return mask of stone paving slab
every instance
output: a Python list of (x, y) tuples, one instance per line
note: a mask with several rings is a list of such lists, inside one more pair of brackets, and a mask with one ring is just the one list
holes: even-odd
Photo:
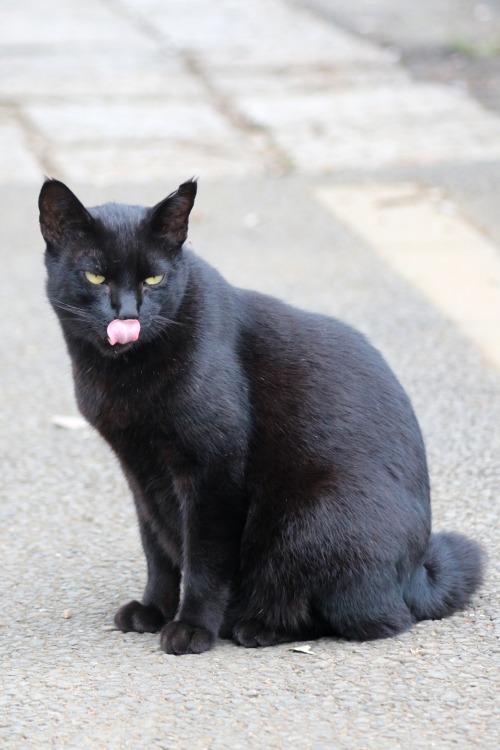
[(191, 3), (129, 0), (109, 3), (94, 1), (84, 6), (53, 0), (45, 7), (31, 1), (21, 6), (9, 0), (0, 9), (0, 100), (15, 117), (6, 131), (6, 149), (15, 129), (17, 146), (10, 157), (13, 167), (1, 171), (0, 180), (24, 174), (28, 162), (38, 163), (40, 171), (64, 178), (92, 179), (102, 158), (101, 182), (127, 178), (144, 182), (159, 176), (169, 162), (185, 164), (189, 171), (213, 176), (302, 171), (326, 175), (351, 169), (430, 164), (498, 157), (500, 153), (500, 119), (451, 86), (417, 83), (407, 76), (392, 53), (323, 21), (312, 13), (281, 0), (248, 2), (195, 0)]
[(64, 101), (81, 103), (89, 99), (101, 102), (101, 112), (110, 97), (124, 99), (136, 97), (140, 100), (155, 97), (161, 102), (169, 99), (195, 101), (204, 94), (205, 87), (199, 79), (187, 71), (183, 61), (158, 49), (142, 50), (133, 45), (119, 50), (102, 49), (89, 54), (84, 51), (63, 51), (59, 49), (38, 51), (22, 55), (14, 50), (0, 55), (0, 97), (19, 103), (59, 102)]
[(291, 157), (298, 170), (324, 172), (352, 168), (376, 169), (393, 165), (438, 163), (455, 159), (474, 160), (500, 157), (500, 118), (483, 110), (480, 106), (459, 92), (444, 86), (400, 80), (381, 85), (364, 85), (349, 90), (299, 94), (275, 93), (271, 97), (246, 95), (244, 88), (235, 98), (238, 107), (248, 119), (271, 131), (276, 142)]
[(83, 3), (60, 0), (45, 0), (43, 6), (36, 0), (2, 0), (0, 34), (0, 45), (8, 49), (20, 48), (29, 54), (30, 50), (53, 49), (55, 45), (59, 50), (92, 49), (99, 47), (104, 49), (133, 47), (137, 49), (147, 49), (152, 47), (152, 42), (122, 14), (116, 13), (113, 7), (100, 0), (87, 0)]
[(123, 0), (126, 6), (132, 9), (137, 17), (154, 26), (156, 33), (177, 50), (194, 55), (208, 67), (249, 66), (262, 64), (286, 66), (303, 65), (337, 65), (355, 62), (378, 63), (389, 60), (390, 54), (373, 45), (363, 42), (335, 27), (326, 25), (306, 11), (294, 8), (279, 0), (252, 0), (242, 3), (231, 0), (219, 0), (216, 5), (206, 0), (191, 0), (188, 4), (182, 0), (171, 0), (167, 3), (160, 0)]
[[(365, 65), (347, 64), (338, 67), (320, 66), (290, 66), (285, 70), (278, 66), (260, 66), (242, 67), (234, 66), (210, 70), (210, 79), (214, 87), (228, 100), (238, 103), (250, 99), (260, 100), (272, 109), (279, 106), (285, 97), (320, 95), (329, 96), (342, 92), (373, 87), (407, 84), (407, 74), (396, 65)], [(307, 121), (308, 111), (303, 110), (303, 119)]]
[(500, 33), (500, 7), (497, 0), (434, 0), (424, 3), (408, 3), (397, 0), (359, 0), (349, 5), (342, 0), (290, 0), (298, 7), (316, 10), (323, 14), (323, 18), (367, 36), (383, 40), (387, 44), (396, 44), (410, 48), (418, 46), (426, 47), (437, 46), (482, 46), (486, 49), (498, 45), (498, 37)]
[(39, 103), (25, 107), (24, 112), (39, 133), (52, 142), (53, 148), (79, 142), (83, 144), (98, 143), (105, 145), (122, 141), (137, 141), (139, 145), (155, 139), (173, 143), (178, 142), (196, 143), (199, 147), (207, 143), (225, 143), (236, 140), (242, 146), (240, 133), (234, 129), (229, 121), (211, 107), (207, 101), (198, 97), (190, 102), (168, 101), (141, 99), (130, 102), (107, 100), (104, 116), (103, 102), (68, 103), (62, 104)]
[(11, 183), (34, 183), (40, 180), (40, 168), (39, 163), (29, 147), (25, 133), (14, 116), (10, 111), (0, 107), (0, 182), (7, 181)]
[(60, 147), (50, 156), (50, 175), (62, 177), (72, 182), (92, 181), (95, 185), (112, 184), (118, 181), (137, 183), (147, 183), (152, 180), (177, 184), (193, 176), (203, 176), (205, 180), (220, 177), (243, 177), (270, 171), (281, 173), (283, 169), (280, 159), (259, 136), (248, 137), (243, 146), (241, 140), (234, 139), (232, 143), (201, 143), (160, 141), (143, 144), (132, 141), (101, 143), (87, 145), (79, 143)]

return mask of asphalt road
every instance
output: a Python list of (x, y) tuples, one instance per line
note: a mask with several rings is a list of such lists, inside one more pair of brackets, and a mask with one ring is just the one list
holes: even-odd
[[(122, 634), (113, 630), (112, 617), (118, 605), (141, 594), (146, 574), (131, 500), (114, 457), (90, 429), (70, 431), (53, 426), (53, 415), (76, 415), (68, 361), (58, 327), (43, 294), (42, 244), (36, 224), (36, 187), (0, 189), (2, 358), (1, 377), (2, 409), (0, 443), (2, 470), (0, 543), (2, 554), (0, 629), (1, 658), (0, 745), (9, 749), (179, 748), (183, 750), (269, 748), (359, 749), (497, 748), (498, 637), (498, 520), (500, 391), (498, 374), (483, 361), (472, 344), (379, 260), (371, 250), (345, 229), (314, 199), (312, 182), (299, 177), (202, 181), (190, 233), (194, 247), (236, 283), (270, 292), (301, 306), (337, 315), (363, 329), (386, 355), (412, 397), (426, 437), (432, 480), (435, 529), (457, 529), (481, 541), (490, 556), (485, 585), (468, 610), (442, 622), (424, 622), (399, 638), (357, 645), (327, 638), (310, 644), (313, 654), (292, 652), (289, 645), (250, 651), (221, 640), (213, 651), (199, 656), (170, 657), (159, 650), (157, 635)], [(110, 186), (100, 192), (90, 185), (73, 186), (87, 204), (116, 197), (150, 204), (164, 196), (165, 185)]]

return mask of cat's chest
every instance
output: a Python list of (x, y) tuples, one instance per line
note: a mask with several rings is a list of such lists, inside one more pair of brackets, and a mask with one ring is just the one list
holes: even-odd
[(144, 374), (138, 377), (108, 378), (101, 375), (75, 371), (75, 390), (80, 411), (111, 445), (120, 457), (125, 459), (129, 465), (137, 461), (144, 464), (155, 464), (158, 459), (184, 474), (196, 462), (198, 438), (183, 427), (186, 415), (178, 412), (168, 384), (156, 383)]
[(87, 371), (75, 365), (74, 371), (75, 393), (80, 410), (88, 421), (104, 434), (117, 430), (124, 430), (136, 426), (154, 425), (158, 419), (165, 421), (168, 411), (164, 393), (161, 389), (159, 379), (141, 371), (133, 374), (115, 375), (93, 371)]

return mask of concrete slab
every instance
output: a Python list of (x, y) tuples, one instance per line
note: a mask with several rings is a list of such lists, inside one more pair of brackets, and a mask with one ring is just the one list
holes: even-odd
[(0, 46), (9, 49), (18, 47), (39, 49), (43, 48), (50, 49), (56, 44), (59, 50), (63, 49), (72, 50), (82, 48), (92, 49), (96, 47), (107, 49), (115, 47), (122, 48), (133, 46), (140, 49), (152, 48), (152, 42), (125, 17), (114, 12), (112, 8), (98, 0), (90, 0), (84, 3), (69, 3), (62, 0), (48, 0), (42, 5), (34, 0), (25, 0), (21, 3), (11, 0), (3, 0), (0, 10)]
[(424, 164), (455, 159), (477, 159), (500, 156), (500, 118), (484, 110), (476, 103), (449, 87), (408, 82), (393, 85), (362, 87), (351, 90), (304, 94), (300, 95), (248, 96), (243, 92), (236, 99), (237, 107), (246, 118), (271, 132), (276, 142), (290, 157), (297, 168), (306, 171), (325, 171), (349, 168), (375, 169), (391, 165)]
[[(90, 180), (102, 164), (100, 180), (134, 179), (156, 179), (164, 168), (163, 153), (176, 163), (193, 165), (192, 171), (213, 176), (281, 170), (322, 174), (345, 170), (429, 165), (454, 160), (475, 160), (500, 156), (500, 120), (451, 87), (413, 83), (385, 50), (363, 43), (282, 0), (265, 3), (261, 0), (243, 5), (226, 0), (216, 7), (205, 0), (190, 3), (128, 0), (128, 4), (103, 6), (95, 1), (79, 11), (58, 0), (51, 0), (47, 11), (32, 3), (18, 7), (12, 1), (4, 5), (6, 52), (0, 59), (0, 94), (27, 128), (43, 169)], [(54, 48), (52, 35), (64, 32), (72, 51), (62, 42)], [(98, 41), (109, 26), (109, 44)], [(49, 20), (56, 30), (44, 33)], [(19, 35), (25, 24), (28, 28), (24, 40)], [(139, 36), (130, 37), (120, 23)]]
[(117, 97), (152, 97), (188, 100), (203, 97), (204, 88), (200, 80), (187, 72), (182, 61), (159, 50), (141, 50), (133, 45), (119, 50), (99, 50), (90, 54), (80, 51), (62, 51), (58, 48), (50, 51), (24, 52), (16, 50), (0, 56), (0, 96), (16, 102), (45, 100), (59, 102), (63, 99), (82, 101), (82, 98)]
[[(407, 75), (398, 66), (384, 64), (380, 65), (348, 64), (340, 66), (290, 66), (286, 68), (278, 66), (263, 66), (241, 67), (236, 64), (230, 67), (210, 68), (209, 78), (212, 84), (225, 97), (232, 101), (246, 100), (250, 97), (263, 98), (266, 107), (272, 109), (280, 106), (280, 102), (286, 97), (320, 95), (329, 96), (336, 93), (359, 89), (363, 90), (375, 87), (407, 84)], [(304, 110), (304, 120), (308, 116)]]
[(245, 3), (239, 3), (232, 0), (221, 0), (216, 4), (207, 0), (198, 0), (188, 3), (177, 0), (166, 3), (159, 0), (125, 0), (126, 5), (142, 18), (148, 21), (153, 20), (155, 28), (171, 46), (194, 55), (206, 66), (256, 65), (343, 64), (351, 62), (380, 63), (391, 58), (390, 54), (339, 29), (326, 26), (306, 11), (291, 7), (282, 0), (255, 0)]
[(415, 4), (403, 3), (399, 0), (360, 0), (348, 5), (342, 0), (292, 0), (293, 4), (320, 12), (323, 17), (363, 35), (381, 40), (388, 44), (402, 45), (409, 48), (421, 47), (463, 45), (482, 46), (486, 49), (497, 45), (500, 31), (500, 9), (497, 0), (436, 0)]
[(0, 109), (0, 182), (23, 183), (38, 182), (43, 172), (41, 165), (29, 145), (23, 128), (10, 112)]
[(233, 140), (241, 141), (241, 136), (231, 123), (214, 109), (207, 100), (197, 99), (191, 102), (141, 98), (134, 102), (112, 100), (81, 102), (73, 101), (62, 103), (32, 103), (21, 108), (34, 127), (55, 145), (82, 143), (116, 144), (122, 141), (142, 142), (153, 139), (176, 140), (201, 144), (226, 142)]
[(274, 153), (258, 138), (250, 138), (243, 144), (237, 139), (230, 143), (206, 143), (194, 144), (189, 141), (173, 140), (160, 140), (150, 143), (110, 142), (106, 144), (76, 144), (60, 146), (56, 149), (52, 158), (53, 176), (73, 181), (85, 182), (92, 181), (95, 185), (112, 184), (120, 180), (126, 183), (145, 183), (155, 180), (164, 184), (168, 181), (180, 182), (192, 176), (202, 176), (204, 180), (220, 177), (242, 177), (267, 172), (280, 173), (281, 165)]
[(500, 59), (499, 50), (500, 28), (500, 5), (497, 0), (425, 0), (413, 5), (395, 0), (361, 0), (355, 3), (346, 3), (341, 0), (294, 0), (299, 6), (306, 7), (327, 23), (338, 25), (368, 40), (391, 48), (414, 77), (423, 80), (438, 81), (460, 87), (471, 96), (476, 98), (488, 108), (500, 113)]

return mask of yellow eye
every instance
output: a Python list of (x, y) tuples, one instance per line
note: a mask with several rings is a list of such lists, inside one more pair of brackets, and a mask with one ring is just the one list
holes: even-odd
[(105, 277), (101, 275), (92, 273), (90, 272), (85, 272), (85, 276), (90, 283), (98, 285), (103, 284), (105, 280)]
[(144, 280), (144, 283), (151, 286), (159, 284), (163, 279), (164, 278), (164, 274), (160, 274), (160, 275), (149, 277)]

